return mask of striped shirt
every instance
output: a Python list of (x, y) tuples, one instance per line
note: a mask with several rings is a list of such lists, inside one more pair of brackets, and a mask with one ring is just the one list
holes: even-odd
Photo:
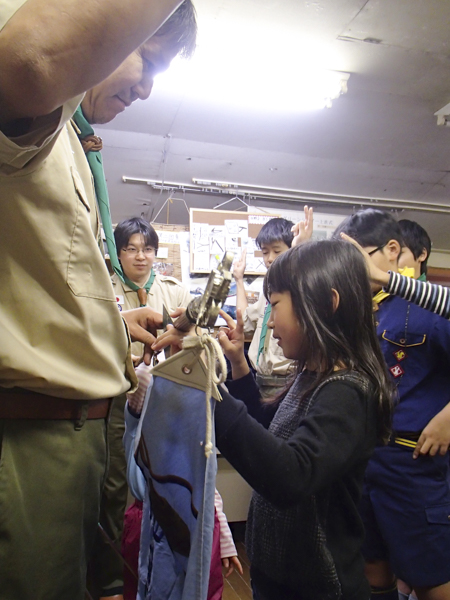
[(391, 271), (388, 284), (384, 289), (387, 293), (399, 296), (425, 309), (435, 313), (447, 319), (450, 319), (450, 290), (443, 286), (417, 280)]

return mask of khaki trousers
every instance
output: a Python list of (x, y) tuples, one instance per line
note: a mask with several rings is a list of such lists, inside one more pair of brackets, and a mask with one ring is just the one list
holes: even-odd
[(0, 600), (83, 600), (85, 592), (86, 565), (96, 535), (102, 487), (107, 466), (106, 437), (106, 423), (104, 419), (85, 421), (80, 429), (76, 430), (73, 421), (41, 420), (0, 420)]

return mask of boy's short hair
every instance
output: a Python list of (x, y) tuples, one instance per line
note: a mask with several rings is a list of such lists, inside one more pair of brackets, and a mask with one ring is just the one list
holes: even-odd
[(340, 234), (344, 233), (355, 239), (362, 247), (379, 246), (386, 244), (391, 240), (396, 240), (402, 246), (404, 245), (401, 231), (398, 223), (392, 215), (392, 214), (384, 210), (368, 208), (360, 210), (347, 218), (337, 227), (332, 236), (335, 239), (340, 239)]
[(115, 242), (118, 254), (128, 245), (130, 237), (135, 234), (142, 234), (146, 244), (154, 248), (156, 254), (159, 244), (159, 239), (157, 234), (153, 227), (148, 222), (141, 218), (135, 217), (133, 218), (121, 221), (116, 227), (114, 231)]
[(426, 273), (427, 271), (427, 262), (431, 252), (431, 247), (432, 245), (431, 240), (426, 230), (416, 222), (407, 219), (403, 219), (398, 222), (403, 238), (404, 244), (412, 253), (416, 261), (422, 253), (424, 249), (427, 253), (427, 257), (421, 264), (421, 274)]
[(273, 218), (266, 223), (261, 229), (255, 241), (260, 249), (262, 245), (266, 245), (282, 241), (290, 248), (294, 236), (291, 230), (294, 225), (293, 222), (283, 218)]

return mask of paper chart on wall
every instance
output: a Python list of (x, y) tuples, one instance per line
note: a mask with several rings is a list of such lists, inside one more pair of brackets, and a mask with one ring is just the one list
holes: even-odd
[(228, 252), (232, 252), (236, 255), (239, 251), (239, 237), (236, 235), (227, 235), (225, 239), (226, 239), (226, 249)]
[(225, 225), (228, 235), (239, 236), (244, 237), (248, 237), (248, 221), (246, 220), (235, 219), (229, 220), (225, 219)]
[(194, 255), (194, 271), (206, 271), (210, 269), (210, 264), (209, 243), (207, 246), (199, 247), (195, 250)]
[(212, 234), (210, 237), (210, 254), (224, 254), (227, 248), (226, 244), (226, 240), (225, 236), (218, 235)]

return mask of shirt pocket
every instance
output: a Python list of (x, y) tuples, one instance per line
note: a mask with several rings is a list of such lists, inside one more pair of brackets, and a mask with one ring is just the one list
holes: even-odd
[(68, 260), (66, 281), (74, 295), (114, 301), (115, 299), (110, 278), (94, 233), (92, 229), (91, 213), (92, 209), (82, 181), (76, 170), (71, 167), (71, 172), (75, 194), (75, 205), (73, 226), (70, 243), (70, 251)]
[(428, 336), (426, 334), (414, 333), (407, 332), (406, 337), (404, 332), (394, 331), (387, 329), (382, 332), (382, 339), (394, 345), (399, 347), (406, 348), (424, 345)]
[(450, 504), (441, 504), (443, 505), (431, 506), (425, 508), (426, 517), (429, 524), (437, 524), (449, 526), (450, 524)]

